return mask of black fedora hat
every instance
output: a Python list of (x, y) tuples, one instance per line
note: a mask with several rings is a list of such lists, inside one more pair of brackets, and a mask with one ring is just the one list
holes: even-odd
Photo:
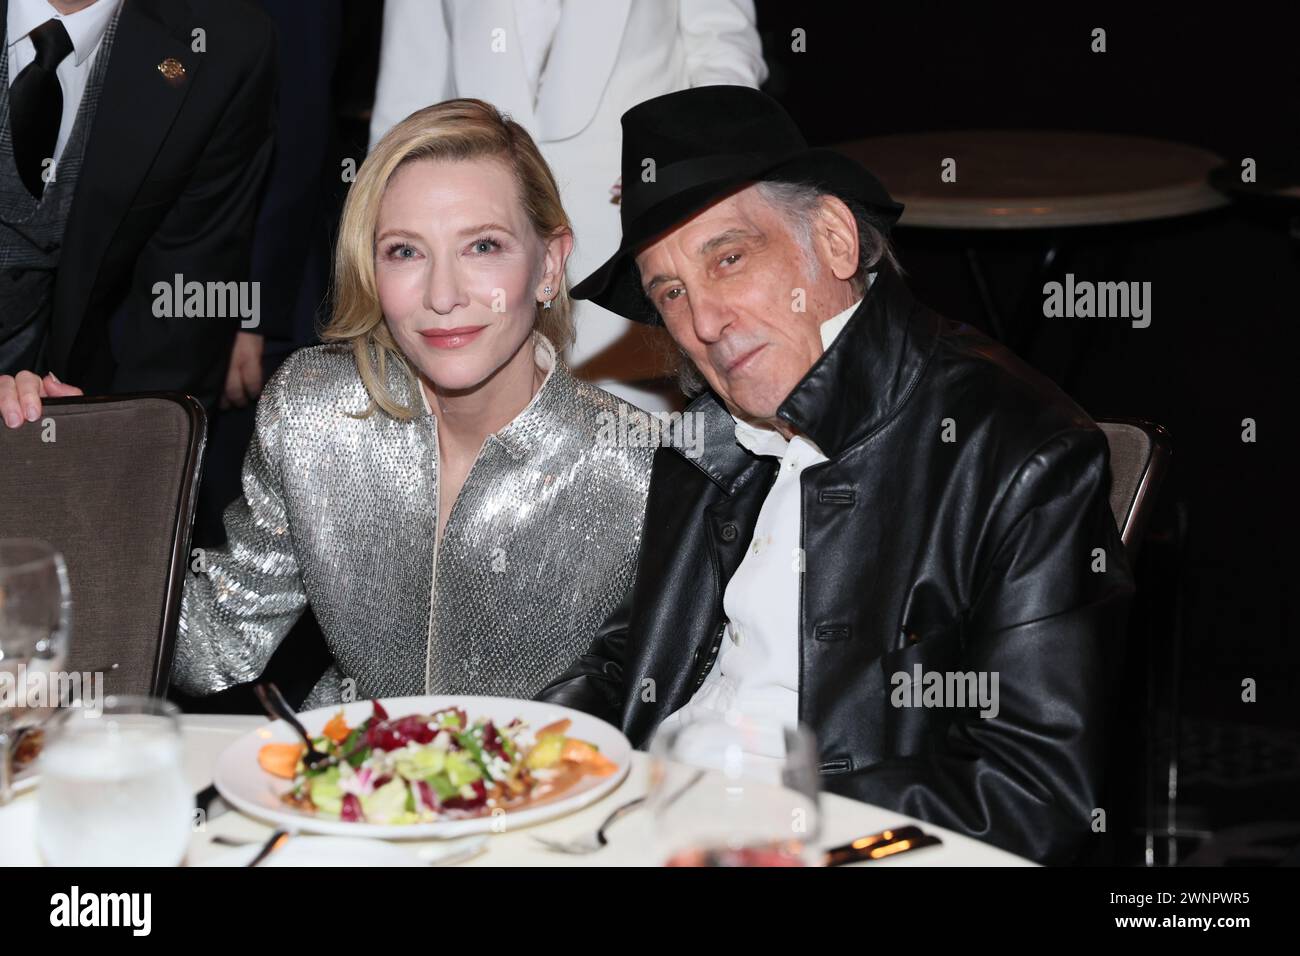
[(642, 292), (634, 258), (642, 246), (751, 181), (768, 180), (811, 183), (845, 199), (854, 199), (879, 217), (886, 228), (896, 222), (904, 206), (894, 202), (876, 178), (859, 163), (833, 150), (809, 147), (795, 123), (779, 104), (764, 93), (748, 87), (717, 85), (670, 93), (642, 102), (623, 114), (621, 225), (622, 241), (614, 255), (570, 291), (575, 299), (588, 299), (624, 317), (649, 324), (659, 324), (659, 319)]

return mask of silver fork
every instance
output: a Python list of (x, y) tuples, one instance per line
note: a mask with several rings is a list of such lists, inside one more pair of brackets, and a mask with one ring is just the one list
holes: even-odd
[[(646, 802), (647, 797), (642, 796), (623, 804), (610, 813), (595, 831), (569, 840), (557, 840), (535, 835), (531, 838), (550, 851), (574, 855), (583, 855), (595, 853), (607, 845), (606, 830), (614, 823)], [(696, 773), (680, 790), (666, 801), (664, 807), (672, 804), (704, 776), (705, 771), (701, 770)]]
[(643, 796), (623, 804), (612, 812), (594, 832), (566, 841), (550, 839), (535, 835), (531, 838), (549, 850), (556, 852), (574, 855), (582, 855), (597, 852), (607, 844), (605, 830), (622, 817), (641, 806), (647, 799)]

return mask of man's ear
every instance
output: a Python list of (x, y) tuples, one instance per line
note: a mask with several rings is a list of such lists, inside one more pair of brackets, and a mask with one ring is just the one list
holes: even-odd
[(841, 199), (832, 195), (824, 195), (821, 199), (813, 230), (815, 247), (821, 261), (828, 266), (837, 279), (850, 280), (858, 269), (859, 239), (856, 221), (850, 209)]
[(565, 265), (574, 245), (574, 237), (569, 230), (562, 230), (552, 235), (546, 242), (546, 249), (543, 265), (543, 273), (540, 279), (537, 295), (540, 300), (544, 295), (542, 289), (548, 285), (558, 293), (564, 273)]

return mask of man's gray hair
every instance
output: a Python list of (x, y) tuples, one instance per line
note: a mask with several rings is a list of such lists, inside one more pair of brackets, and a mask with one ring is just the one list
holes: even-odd
[[(834, 194), (815, 185), (801, 182), (761, 181), (755, 184), (757, 193), (771, 206), (783, 215), (805, 255), (811, 268), (819, 268), (812, 242), (814, 226), (823, 198)], [(837, 196), (846, 205), (853, 216), (857, 229), (859, 245), (858, 266), (851, 280), (855, 294), (864, 295), (868, 287), (868, 274), (878, 268), (883, 260), (896, 272), (901, 274), (902, 270), (889, 239), (885, 222), (856, 200)]]
[[(757, 193), (785, 219), (805, 257), (805, 263), (815, 276), (820, 266), (813, 247), (814, 225), (824, 197), (835, 194), (810, 183), (777, 181), (761, 181), (755, 184)], [(858, 201), (836, 195), (852, 213), (857, 228), (859, 249), (857, 269), (850, 280), (855, 294), (862, 296), (867, 293), (869, 273), (882, 270), (903, 274), (887, 232), (887, 224)], [(707, 389), (707, 382), (680, 346), (677, 350), (676, 372), (679, 386), (687, 397), (693, 397)]]

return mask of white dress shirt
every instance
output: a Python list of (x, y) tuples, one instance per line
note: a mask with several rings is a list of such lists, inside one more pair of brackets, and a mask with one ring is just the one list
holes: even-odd
[(9, 0), (6, 28), (6, 41), (8, 48), (8, 83), (11, 87), (15, 79), (35, 58), (35, 47), (29, 35), (32, 30), (51, 19), (61, 20), (73, 44), (73, 50), (60, 62), (56, 73), (61, 85), (63, 96), (62, 116), (54, 156), (57, 163), (71, 135), (79, 107), (103, 36), (121, 4), (121, 0), (100, 0), (71, 15), (62, 15), (45, 0)]
[(536, 105), (541, 77), (561, 16), (561, 0), (514, 0), (516, 27), (526, 76)]
[[(775, 429), (759, 428), (736, 418), (736, 441), (754, 454), (781, 459), (778, 474), (761, 507), (747, 552), (726, 588), (723, 601), (727, 622), (718, 655), (704, 683), (683, 708), (668, 717), (660, 729), (671, 727), (696, 708), (721, 713), (737, 712), (745, 716), (790, 727), (798, 724), (800, 576), (805, 568), (801, 548), (801, 475), (807, 468), (829, 460), (811, 440), (798, 434), (788, 441)], [(819, 326), (824, 349), (829, 348), (859, 306), (861, 299)]]

